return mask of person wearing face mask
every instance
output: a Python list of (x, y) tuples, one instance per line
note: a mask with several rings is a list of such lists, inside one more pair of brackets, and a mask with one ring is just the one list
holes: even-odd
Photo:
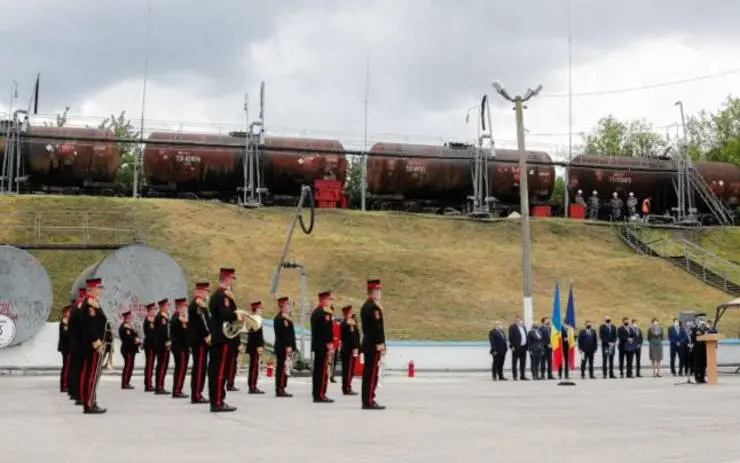
[(595, 379), (593, 365), (595, 352), (596, 352), (598, 343), (595, 331), (592, 329), (592, 325), (590, 321), (586, 321), (585, 328), (580, 331), (577, 340), (578, 348), (581, 354), (581, 378), (584, 379), (587, 363), (590, 379)]
[(505, 381), (508, 379), (503, 376), (503, 366), (505, 361), (507, 350), (507, 339), (503, 329), (501, 321), (496, 321), (495, 326), (489, 333), (490, 354), (492, 355), (492, 379), (495, 381)]
[(668, 335), (670, 346), (669, 354), (670, 356), (670, 368), (672, 376), (676, 376), (676, 358), (678, 358), (678, 374), (682, 376), (685, 362), (684, 356), (681, 353), (681, 347), (680, 343), (682, 335), (682, 331), (679, 322), (678, 318), (673, 318), (673, 324), (668, 330)]
[[(660, 366), (663, 356), (663, 350), (662, 343), (664, 336), (663, 329), (659, 324), (657, 319), (653, 319), (647, 335), (649, 347), (649, 356), (651, 363), (654, 377), (660, 377)], [(675, 371), (672, 367), (672, 374), (675, 376)]]
[(527, 340), (528, 350), (530, 354), (531, 373), (534, 380), (544, 379), (544, 376), (540, 376), (540, 366), (544, 352), (544, 340), (538, 324), (534, 323), (531, 330), (529, 331)]
[[(617, 334), (615, 326), (611, 322), (611, 318), (607, 316), (604, 323), (599, 328), (599, 337), (601, 342), (603, 378), (615, 378), (614, 367), (615, 345), (617, 341)], [(608, 370), (608, 377), (607, 374), (607, 368)]]
[(521, 318), (517, 316), (514, 323), (509, 326), (509, 331), (508, 336), (509, 342), (509, 346), (512, 352), (512, 375), (515, 382), (518, 378), (523, 381), (527, 381), (526, 372), (526, 359), (528, 335), (525, 327)]
[[(540, 328), (544, 345), (544, 355), (541, 363), (540, 374), (542, 378), (546, 377), (550, 380), (554, 380), (552, 369), (552, 356), (551, 333), (551, 323), (549, 318), (543, 316), (542, 320), (542, 324)], [(546, 371), (547, 376), (544, 375)]]
[(626, 378), (632, 378), (633, 376), (632, 371), (635, 348), (635, 336), (628, 317), (624, 317), (622, 320), (622, 326), (619, 327), (617, 331), (618, 343), (620, 378), (624, 378), (625, 368), (626, 363)]
[(635, 345), (634, 356), (635, 376), (639, 378), (641, 375), (641, 350), (644, 339), (643, 334), (640, 328), (636, 319), (632, 319), (631, 324), (633, 334), (635, 339), (634, 344)]

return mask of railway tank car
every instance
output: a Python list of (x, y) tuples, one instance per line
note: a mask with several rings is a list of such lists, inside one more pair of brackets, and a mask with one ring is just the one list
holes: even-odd
[[(119, 189), (115, 179), (121, 162), (120, 152), (115, 142), (99, 142), (77, 141), (84, 138), (113, 138), (114, 134), (109, 130), (93, 128), (38, 126), (30, 126), (22, 135), (34, 138), (22, 139), (21, 148), (23, 160), (21, 180), (23, 191), (59, 192), (67, 194), (83, 192), (114, 195)], [(3, 137), (0, 141), (0, 165), (4, 163), (6, 144)], [(45, 139), (44, 136), (63, 137), (64, 141), (57, 139)]]
[(734, 165), (730, 163), (714, 162), (698, 162), (693, 164), (698, 173), (703, 177), (710, 191), (732, 209), (740, 207), (740, 167)]
[[(501, 203), (519, 206), (519, 192), (520, 170), (517, 163), (519, 159), (519, 152), (515, 150), (495, 149), (495, 156), (489, 163), (488, 171), (489, 187), (489, 194)], [(541, 165), (551, 163), (552, 159), (547, 153), (538, 151), (527, 151), (527, 161), (534, 164), (528, 165), (528, 187), (531, 204), (549, 202), (554, 189), (556, 175), (554, 165)]]

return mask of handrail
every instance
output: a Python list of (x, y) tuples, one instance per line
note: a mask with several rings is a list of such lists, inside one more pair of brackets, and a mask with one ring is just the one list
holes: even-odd
[(685, 239), (678, 240), (683, 243), (687, 247), (695, 249), (709, 256), (718, 261), (729, 265), (729, 266), (738, 268), (740, 271), (740, 265), (715, 254), (711, 251), (707, 249), (701, 247)]

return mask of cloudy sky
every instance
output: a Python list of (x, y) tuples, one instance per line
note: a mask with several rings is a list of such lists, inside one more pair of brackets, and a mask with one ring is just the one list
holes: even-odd
[[(367, 67), (369, 71), (368, 141), (403, 140), (434, 144), (475, 138), (475, 115), (465, 124), (466, 109), (478, 103), (484, 93), (492, 94), (494, 135), (499, 146), (515, 145), (514, 111), (490, 87), (498, 79), (514, 94), (542, 83), (543, 93), (531, 101), (525, 116), (528, 146), (553, 152), (568, 152), (568, 0), (276, 0), (269, 2), (253, 0), (110, 0), (3, 0), (0, 6), (0, 61), (0, 111), (7, 112), (12, 81), (17, 80), (20, 94), (14, 106), (26, 106), (36, 72), (41, 72), (40, 114), (51, 115), (69, 105), (77, 123), (91, 123), (114, 111), (127, 110), (139, 123), (146, 58), (150, 58), (145, 117), (147, 129), (234, 130), (244, 125), (243, 98), (249, 92), (251, 116), (257, 113), (259, 82), (266, 81), (266, 126), (268, 133), (335, 137), (358, 149), (364, 145), (364, 107)], [(574, 142), (602, 116), (611, 113), (621, 118), (645, 118), (663, 131), (680, 119), (674, 103), (682, 99), (688, 112), (717, 108), (729, 93), (740, 94), (740, 3), (736, 0), (624, 0), (618, 2), (571, 0), (573, 119)], [(693, 81), (638, 91), (583, 95), (692, 79)]]

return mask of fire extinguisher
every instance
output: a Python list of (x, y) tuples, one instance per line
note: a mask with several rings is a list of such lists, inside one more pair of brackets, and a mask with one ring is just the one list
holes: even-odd
[(415, 375), (415, 365), (412, 359), (408, 364), (408, 377), (413, 378)]
[(273, 375), (273, 366), (272, 364), (268, 364), (266, 368), (266, 376), (268, 377), (272, 377)]

